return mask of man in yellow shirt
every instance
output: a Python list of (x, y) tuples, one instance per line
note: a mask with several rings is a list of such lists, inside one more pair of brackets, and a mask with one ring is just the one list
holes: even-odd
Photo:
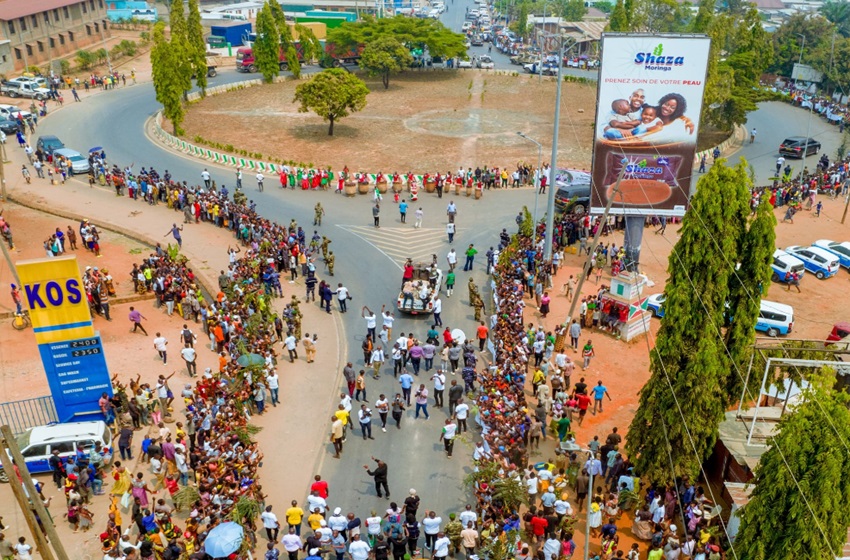
[(320, 513), (318, 507), (311, 514), (308, 518), (308, 523), (314, 532), (318, 530), (321, 526), (322, 521), (324, 521), (324, 516)]
[(296, 534), (300, 536), (302, 520), (304, 515), (304, 511), (298, 505), (297, 499), (291, 502), (291, 507), (286, 512), (286, 516), (287, 522), (290, 528), (295, 528)]

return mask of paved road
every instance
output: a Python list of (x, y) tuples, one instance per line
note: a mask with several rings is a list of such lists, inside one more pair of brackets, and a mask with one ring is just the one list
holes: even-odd
[[(751, 144), (747, 141), (741, 149), (730, 158), (730, 163), (736, 164), (742, 156), (749, 162), (755, 173), (756, 185), (768, 185), (775, 172), (775, 163), (778, 156), (778, 148), (783, 139), (790, 136), (806, 136), (809, 126), (810, 130), (809, 136), (821, 142), (823, 146), (821, 154), (826, 153), (831, 161), (835, 159), (836, 151), (841, 141), (837, 126), (830, 125), (816, 113), (810, 115), (810, 111), (789, 105), (783, 102), (767, 102), (759, 104), (758, 110), (749, 114), (746, 126), (748, 131), (756, 128), (757, 132), (755, 144)], [(810, 156), (804, 160), (792, 159), (787, 160), (796, 175), (805, 164), (810, 170), (815, 167), (820, 156)]]
[[(268, 181), (265, 193), (258, 193), (248, 177), (243, 181), (249, 197), (255, 200), (264, 215), (282, 222), (294, 218), (311, 230), (313, 204), (319, 199), (328, 212), (319, 233), (329, 235), (337, 258), (336, 277), (329, 280), (344, 282), (352, 291), (351, 311), (342, 317), (351, 361), (360, 368), (363, 362), (360, 346), (365, 334), (365, 324), (358, 311), (365, 304), (377, 312), (383, 304), (394, 305), (401, 276), (400, 263), (407, 256), (423, 258), (435, 252), (443, 264), (449, 247), (444, 233), (445, 207), (451, 197), (424, 196), (410, 207), (409, 216), (419, 205), (425, 210), (424, 229), (418, 230), (400, 224), (396, 207), (389, 199), (385, 202), (380, 231), (372, 227), (370, 196), (348, 199), (329, 193), (283, 192)], [(322, 455), (319, 470), (333, 487), (333, 501), (362, 514), (373, 508), (385, 508), (384, 500), (378, 500), (362, 467), (372, 455), (385, 459), (390, 467), (390, 488), (394, 497), (403, 498), (410, 486), (417, 488), (423, 496), (423, 507), (444, 511), (456, 510), (464, 500), (461, 485), (468, 468), (471, 449), (458, 442), (455, 458), (446, 459), (437, 442), (446, 412), (432, 411), (432, 420), (413, 422), (411, 412), (399, 434), (394, 427), (386, 434), (377, 429), (374, 441), (364, 443), (354, 435), (350, 436), (341, 462)], [(136, 168), (152, 165), (161, 172), (168, 169), (174, 177), (199, 182), (203, 163), (164, 150), (141, 136), (145, 120), (158, 108), (151, 85), (140, 85), (111, 93), (101, 94), (44, 119), (38, 134), (56, 134), (71, 147), (85, 152), (94, 145), (104, 146), (109, 160), (123, 166), (134, 161)], [(512, 225), (518, 207), (534, 204), (531, 190), (486, 193), (480, 201), (454, 196), (459, 207), (455, 245), (460, 251), (472, 242), (481, 249), (473, 275), (480, 286), (484, 281), (484, 253), (489, 245), (495, 245), (501, 224)], [(457, 293), (450, 299), (444, 298), (443, 323), (473, 333), (472, 309), (466, 305), (467, 273), (459, 272)], [(414, 318), (400, 317), (395, 323), (394, 334), (412, 331), (422, 338), (430, 323), (427, 317)], [(394, 394), (398, 389), (392, 377), (385, 375), (379, 382), (368, 378), (367, 390), (372, 406), (379, 393)], [(233, 170), (207, 165), (215, 182), (233, 187)], [(338, 403), (316, 402), (316, 415), (303, 421), (323, 422)], [(212, 83), (217, 84), (254, 77), (224, 71)], [(277, 441), (274, 430), (266, 429), (259, 436), (265, 446)], [(317, 457), (301, 457), (293, 449), (293, 456), (313, 464)]]

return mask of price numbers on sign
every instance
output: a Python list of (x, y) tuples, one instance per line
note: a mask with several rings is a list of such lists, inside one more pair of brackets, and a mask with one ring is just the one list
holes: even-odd
[(97, 346), (99, 342), (95, 337), (90, 339), (84, 339), (72, 341), (71, 340), (70, 344), (72, 348), (81, 348), (86, 347)]
[(88, 349), (73, 350), (70, 354), (74, 357), (78, 357), (90, 355), (96, 355), (101, 353), (101, 348), (86, 348)]

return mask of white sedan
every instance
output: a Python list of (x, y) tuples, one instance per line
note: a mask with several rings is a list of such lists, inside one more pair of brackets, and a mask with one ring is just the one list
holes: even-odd
[(462, 59), (458, 61), (457, 66), (459, 68), (473, 68), (473, 64), (471, 60), (469, 59), (466, 60)]
[(494, 63), (490, 56), (486, 55), (482, 55), (477, 61), (476, 66), (481, 69), (494, 69)]

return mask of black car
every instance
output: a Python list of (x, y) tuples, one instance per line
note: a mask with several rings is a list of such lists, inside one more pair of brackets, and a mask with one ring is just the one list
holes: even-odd
[(4, 119), (0, 121), (0, 131), (8, 135), (16, 133), (19, 129), (17, 121)]
[(47, 135), (38, 137), (36, 148), (47, 154), (52, 154), (54, 150), (61, 149), (65, 147), (64, 143), (55, 136), (51, 135)]
[(475, 35), (471, 40), (471, 45), (474, 46), (483, 46), (484, 42), (481, 37), (480, 35)]
[(556, 178), (556, 184), (558, 188), (555, 195), (555, 200), (556, 208), (566, 213), (585, 214), (590, 206), (590, 194), (591, 190), (590, 179), (590, 175), (584, 171), (559, 169)]
[(821, 149), (821, 143), (813, 138), (799, 137), (789, 137), (782, 142), (779, 148), (779, 153), (791, 157), (801, 158), (811, 155), (817, 154)]

